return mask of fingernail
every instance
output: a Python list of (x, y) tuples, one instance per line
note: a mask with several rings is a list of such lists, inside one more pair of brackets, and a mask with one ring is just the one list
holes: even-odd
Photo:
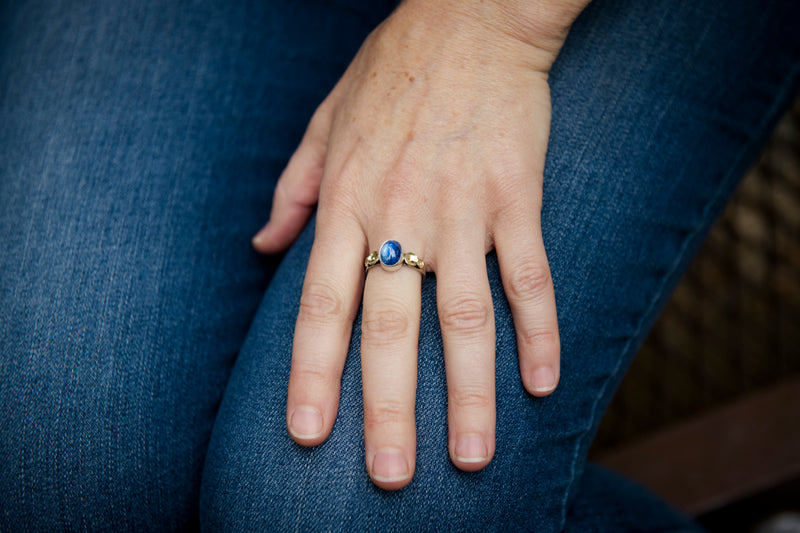
[(538, 392), (546, 392), (551, 391), (556, 387), (555, 376), (551, 368), (547, 367), (542, 367), (533, 372), (532, 379), (533, 391)]
[(289, 429), (292, 435), (301, 439), (308, 439), (317, 437), (322, 433), (323, 423), (321, 412), (316, 408), (309, 406), (300, 406), (294, 410), (290, 418)]
[(263, 234), (263, 232), (258, 233), (252, 237), (251, 242), (254, 245), (258, 245), (262, 243), (264, 239)]
[(391, 449), (385, 449), (377, 452), (373, 459), (372, 468), (372, 476), (374, 480), (384, 482), (391, 482), (405, 480), (409, 475), (409, 469), (408, 464), (403, 454), (399, 450)]
[(485, 461), (488, 457), (488, 452), (486, 444), (482, 436), (477, 434), (465, 434), (460, 436), (456, 444), (454, 454), (457, 460), (466, 463), (476, 463)]

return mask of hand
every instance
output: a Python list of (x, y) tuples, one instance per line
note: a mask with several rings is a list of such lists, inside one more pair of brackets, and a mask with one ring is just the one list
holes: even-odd
[(366, 461), (369, 473), (376, 485), (389, 490), (404, 487), (414, 474), (416, 444), (414, 412), (421, 276), (410, 267), (389, 273), (376, 266), (364, 278), (364, 257), (387, 239), (399, 240), (405, 251), (415, 251), (437, 278), (437, 303), (444, 345), (448, 391), (449, 454), (456, 467), (470, 471), (481, 469), (491, 460), (495, 449), (494, 318), (484, 255), (495, 247), (516, 330), (522, 381), (531, 395), (542, 396), (553, 392), (559, 377), (559, 340), (554, 295), (539, 223), (543, 167), (549, 132), (550, 103), (547, 73), (570, 24), (525, 24), (521, 15), (511, 16), (496, 3), (407, 0), (365, 42), (343, 77), (317, 110), (277, 186), (270, 221), (254, 239), (254, 246), (266, 254), (284, 249), (297, 236), (317, 204), (317, 228), (305, 280), (295, 332), (286, 419), (291, 436), (302, 446), (318, 445), (329, 435), (337, 413), (340, 382), (353, 322), (363, 295), (361, 354), (362, 360)]

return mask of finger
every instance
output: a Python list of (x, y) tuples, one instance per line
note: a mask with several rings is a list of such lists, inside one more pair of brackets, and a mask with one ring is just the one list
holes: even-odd
[(409, 267), (403, 267), (394, 272), (387, 272), (377, 265), (367, 275), (364, 292), (361, 350), (364, 406), (364, 421), (366, 464), (371, 478), (379, 487), (389, 490), (402, 489), (411, 479), (415, 468), (416, 440), (414, 409), (416, 390), (417, 358), (420, 312), (420, 274)]
[(253, 237), (252, 244), (260, 253), (276, 253), (288, 247), (299, 234), (309, 219), (317, 202), (326, 155), (328, 134), (330, 127), (330, 114), (324, 102), (312, 118), (301, 142), (278, 181), (273, 197), (273, 201), (269, 222)]
[(485, 239), (483, 225), (473, 225), (473, 230), (469, 231), (470, 224), (465, 222), (457, 232), (443, 232), (437, 259), (437, 302), (445, 355), (448, 396), (448, 425), (450, 458), (459, 469), (470, 471), (479, 470), (487, 465), (493, 456), (495, 445), (495, 337), (494, 316), (484, 254)]
[(306, 273), (295, 330), (287, 403), (287, 426), (292, 437), (298, 444), (309, 446), (320, 444), (330, 433), (337, 414), (341, 376), (349, 345), (353, 321), (357, 311), (363, 280), (363, 263), (366, 246), (358, 224), (341, 221), (324, 221), (318, 217), (316, 234)]
[(521, 209), (515, 214), (508, 213), (498, 219), (494, 233), (495, 243), (504, 289), (512, 311), (518, 347), (521, 378), (526, 389), (535, 396), (549, 395), (556, 387), (559, 378), (560, 364), (560, 345), (554, 291), (548, 263), (542, 239), (538, 211), (535, 207), (531, 205), (530, 209)]

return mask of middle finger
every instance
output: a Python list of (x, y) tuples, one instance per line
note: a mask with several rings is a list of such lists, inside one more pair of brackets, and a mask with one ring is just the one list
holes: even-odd
[(472, 471), (485, 467), (493, 455), (495, 447), (495, 329), (493, 308), (484, 252), (485, 240), (481, 226), (465, 220), (450, 231), (441, 231), (439, 242), (442, 246), (437, 254), (437, 303), (444, 349), (448, 394), (448, 427), (450, 456), (455, 465), (463, 470)]

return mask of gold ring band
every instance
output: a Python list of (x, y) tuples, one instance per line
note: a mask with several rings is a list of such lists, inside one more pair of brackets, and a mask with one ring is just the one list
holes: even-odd
[(365, 258), (364, 264), (366, 271), (380, 264), (386, 271), (393, 271), (398, 269), (404, 265), (412, 268), (421, 274), (424, 278), (426, 273), (424, 261), (412, 252), (402, 252), (402, 248), (398, 242), (393, 240), (387, 240), (380, 246), (379, 250), (373, 251)]

